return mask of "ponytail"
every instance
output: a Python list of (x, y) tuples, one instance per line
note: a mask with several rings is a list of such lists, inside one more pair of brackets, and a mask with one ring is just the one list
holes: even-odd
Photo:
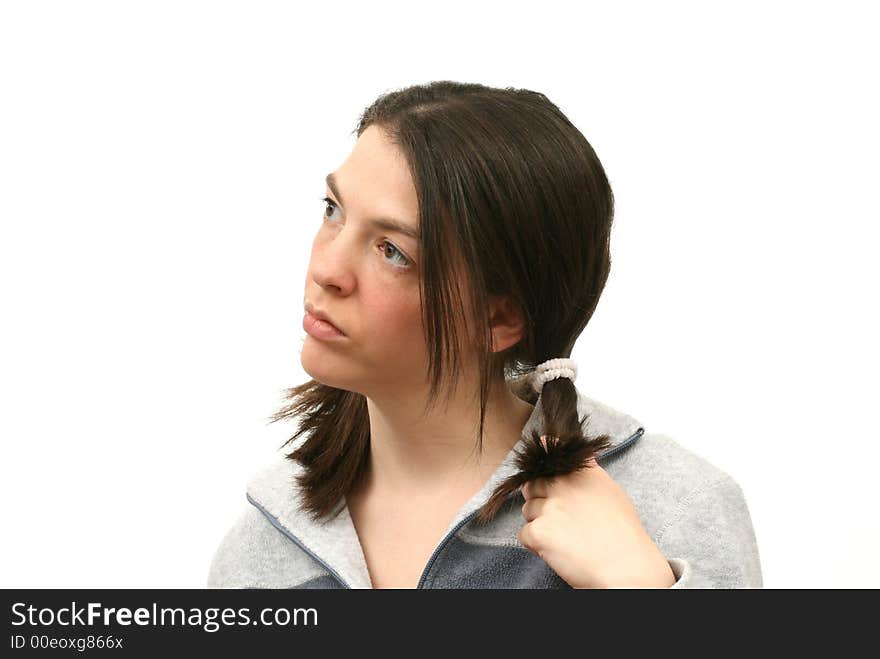
[(515, 464), (519, 471), (506, 479), (499, 485), (481, 509), (476, 519), (479, 524), (485, 524), (495, 517), (507, 500), (527, 482), (539, 478), (559, 477), (584, 468), (587, 462), (612, 444), (607, 434), (589, 438), (584, 434), (583, 427), (586, 418), (582, 419), (578, 417), (578, 392), (574, 384), (577, 368), (571, 359), (552, 359), (538, 366), (524, 381), (539, 397), (537, 402), (541, 407), (542, 424), (540, 430), (532, 430), (524, 439), (524, 450), (516, 454)]

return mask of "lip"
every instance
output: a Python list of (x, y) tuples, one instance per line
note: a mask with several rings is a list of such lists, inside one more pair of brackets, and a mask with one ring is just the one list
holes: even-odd
[(308, 304), (305, 307), (305, 315), (303, 319), (303, 329), (309, 334), (317, 338), (328, 339), (345, 337), (344, 332), (336, 326), (326, 313)]
[(306, 303), (304, 306), (305, 312), (331, 325), (341, 333), (343, 333), (341, 329), (327, 313), (315, 307), (310, 303)]
[(346, 338), (344, 334), (334, 326), (328, 322), (321, 319), (307, 312), (306, 313), (303, 319), (303, 329), (311, 336), (323, 340), (330, 340)]

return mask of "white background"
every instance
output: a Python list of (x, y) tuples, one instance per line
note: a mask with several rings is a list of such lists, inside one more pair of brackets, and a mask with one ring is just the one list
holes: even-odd
[(639, 418), (648, 431), (666, 433), (735, 476), (746, 494), (756, 528), (766, 587), (880, 587), (877, 390), (878, 170), (877, 25), (866, 2), (602, 3), (601, 8), (574, 2), (362, 3), (152, 2), (4, 2), (0, 7), (0, 295), (0, 421), (3, 536), (0, 587), (203, 587), (214, 548), (245, 504), (244, 485), (254, 471), (271, 461), (292, 428), (267, 423), (284, 389), (307, 379), (300, 365), (302, 294), (310, 242), (323, 212), (324, 177), (348, 156), (358, 113), (383, 91), (441, 78), (543, 91), (584, 132), (606, 168), (617, 200), (610, 282), (575, 351), (581, 391)]

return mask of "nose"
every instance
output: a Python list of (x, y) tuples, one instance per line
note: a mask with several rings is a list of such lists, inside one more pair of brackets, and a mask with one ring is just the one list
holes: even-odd
[(331, 236), (322, 236), (320, 231), (316, 237), (312, 246), (309, 269), (311, 279), (323, 288), (335, 288), (342, 293), (346, 293), (352, 288), (354, 281), (352, 254), (351, 246), (347, 244), (345, 231), (340, 231)]

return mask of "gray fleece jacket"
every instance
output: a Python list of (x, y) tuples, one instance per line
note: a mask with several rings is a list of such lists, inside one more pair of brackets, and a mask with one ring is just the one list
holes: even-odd
[[(590, 435), (609, 434), (613, 444), (597, 456), (597, 461), (628, 494), (644, 526), (669, 563), (677, 581), (671, 588), (759, 588), (763, 586), (759, 553), (748, 507), (741, 488), (730, 475), (661, 434), (646, 433), (639, 420), (579, 393), (579, 416), (589, 415), (583, 426)], [(333, 518), (323, 523), (315, 523), (298, 506), (296, 475), (303, 467), (282, 456), (248, 482), (246, 508), (222, 540), (211, 563), (207, 584), (211, 588), (372, 588), (364, 554), (343, 497)], [(519, 440), (485, 485), (459, 510), (424, 568), (418, 588), (511, 588), (566, 589), (571, 588), (540, 557), (520, 544), (517, 537), (524, 522), (521, 509), (525, 499), (516, 491), (492, 522), (480, 527), (472, 520), (498, 484), (515, 471), (513, 463)], [(542, 410), (539, 398), (522, 434), (540, 426)], [(511, 389), (522, 397), (524, 378), (509, 379)]]

